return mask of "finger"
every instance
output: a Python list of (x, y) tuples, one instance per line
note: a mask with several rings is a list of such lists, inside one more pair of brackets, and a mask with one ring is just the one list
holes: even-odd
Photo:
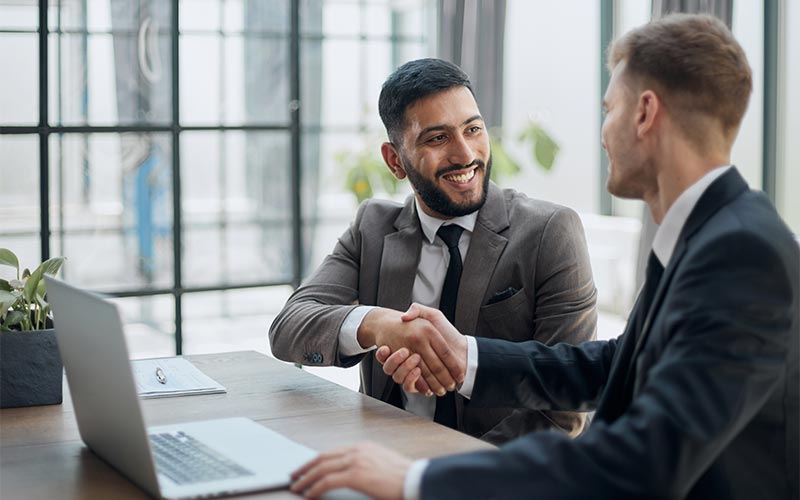
[[(421, 375), (421, 371), (419, 367), (416, 367), (409, 371), (402, 383), (404, 389), (408, 393), (414, 393), (418, 392), (417, 383), (420, 379)], [(427, 395), (427, 391), (422, 393)]]
[(391, 349), (387, 346), (380, 346), (376, 351), (376, 359), (383, 365), (392, 353)]
[(409, 359), (410, 351), (404, 347), (391, 354), (385, 362), (383, 366), (383, 370), (386, 375), (393, 376), (393, 375), (403, 363)]
[[(447, 392), (446, 388), (428, 366), (424, 356), (422, 356), (422, 360), (420, 363), (421, 374), (427, 384), (432, 392), (437, 395), (442, 396)], [(441, 363), (439, 363), (441, 367), (439, 371), (446, 371)]]
[(402, 321), (407, 321), (418, 318), (428, 319), (429, 320), (438, 319), (440, 314), (442, 318), (444, 317), (440, 310), (416, 303), (412, 303), (408, 310), (400, 317), (404, 320)]
[(413, 354), (401, 364), (397, 368), (392, 374), (392, 379), (398, 384), (404, 384), (406, 378), (410, 373), (413, 369), (417, 368), (420, 361), (420, 358), (418, 354)]
[(320, 462), (330, 458), (332, 453), (327, 453), (318, 455), (313, 459), (307, 462), (299, 468), (292, 472), (290, 476), (293, 482), (309, 470), (319, 464)]
[(421, 375), (421, 369), (420, 371), (420, 375), (417, 379), (415, 383), (416, 392), (425, 395), (426, 397), (430, 397), (434, 395), (433, 391), (430, 388), (425, 380)]
[[(296, 493), (303, 492), (323, 477), (331, 473), (345, 469), (348, 462), (346, 455), (341, 455), (337, 456), (321, 456), (315, 460), (313, 465), (305, 470), (294, 482), (289, 489)], [(295, 477), (293, 473), (292, 477)]]
[(349, 470), (344, 470), (339, 472), (331, 473), (312, 484), (307, 490), (303, 492), (303, 497), (311, 499), (317, 498), (327, 492), (334, 489), (350, 486), (352, 478), (353, 471)]
[(408, 310), (401, 316), (401, 320), (405, 322), (413, 320), (419, 317), (419, 311), (421, 306), (416, 303), (412, 303)]
[(456, 386), (456, 381), (445, 364), (431, 345), (430, 340), (437, 337), (442, 340), (438, 344), (444, 342), (439, 332), (432, 327), (426, 335), (425, 342), (418, 346), (412, 346), (411, 350), (420, 354), (429, 372), (427, 374), (424, 367), (422, 371), (423, 376), (428, 384), (435, 393), (440, 396), (445, 394), (438, 389), (439, 386), (445, 391), (454, 391)]
[[(457, 349), (456, 349), (441, 335), (433, 335), (429, 337), (431, 346), (438, 358), (444, 365), (455, 381), (459, 383), (464, 381), (466, 373), (466, 359), (461, 359)], [(448, 390), (454, 390), (454, 387)]]

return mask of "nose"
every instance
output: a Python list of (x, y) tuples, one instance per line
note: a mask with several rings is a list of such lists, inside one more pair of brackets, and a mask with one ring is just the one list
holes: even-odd
[(470, 143), (464, 136), (459, 134), (455, 136), (448, 146), (448, 156), (447, 158), (450, 163), (456, 165), (469, 165), (475, 160), (476, 156)]

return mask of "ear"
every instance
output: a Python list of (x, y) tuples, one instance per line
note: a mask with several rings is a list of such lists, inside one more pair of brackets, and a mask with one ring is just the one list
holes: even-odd
[(388, 168), (397, 179), (401, 180), (406, 177), (406, 173), (403, 167), (401, 158), (396, 146), (389, 142), (384, 142), (381, 147), (381, 152), (384, 160)]
[(645, 90), (640, 94), (637, 105), (636, 120), (637, 137), (641, 139), (654, 129), (657, 120), (663, 112), (660, 100), (657, 94), (651, 90)]

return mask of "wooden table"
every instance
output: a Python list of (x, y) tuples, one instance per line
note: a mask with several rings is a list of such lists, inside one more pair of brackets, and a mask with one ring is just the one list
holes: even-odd
[[(362, 395), (264, 355), (252, 351), (204, 355), (186, 356), (199, 368), (227, 388), (227, 394), (208, 395), (142, 400), (142, 406), (147, 425), (169, 424), (201, 419), (246, 416), (310, 448), (321, 451), (366, 440), (379, 442), (413, 458), (418, 458), (491, 448), (489, 444), (418, 417), (372, 398)], [(76, 498), (145, 498), (145, 493), (88, 450), (80, 439), (70, 397), (65, 385), (64, 403), (60, 405), (0, 410), (0, 499)], [(298, 498), (286, 490), (251, 495), (244, 498)]]

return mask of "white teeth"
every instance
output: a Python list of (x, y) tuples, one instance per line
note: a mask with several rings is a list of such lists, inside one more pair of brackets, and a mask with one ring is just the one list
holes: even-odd
[(461, 184), (464, 184), (470, 181), (474, 177), (475, 173), (475, 168), (466, 173), (458, 175), (448, 175), (444, 176), (446, 180), (454, 182)]

